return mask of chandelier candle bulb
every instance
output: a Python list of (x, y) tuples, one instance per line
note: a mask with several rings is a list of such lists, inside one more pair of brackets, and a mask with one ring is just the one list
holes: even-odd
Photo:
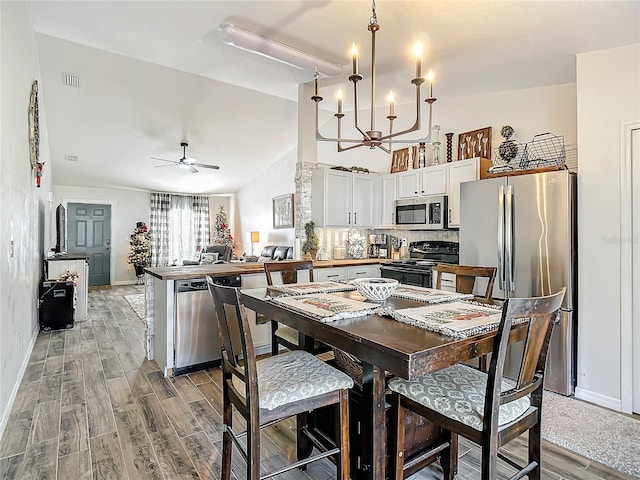
[(358, 51), (357, 47), (354, 42), (352, 44), (351, 52), (352, 56), (352, 63), (353, 75), (357, 75), (358, 71), (358, 57), (357, 59)]
[(342, 113), (343, 103), (343, 95), (342, 90), (343, 89), (339, 88), (337, 96), (337, 104), (338, 108), (337, 113)]
[(388, 96), (389, 106), (389, 114), (390, 116), (394, 116), (394, 94), (391, 90)]
[(423, 51), (422, 44), (418, 43), (414, 46), (414, 53), (416, 57), (416, 78), (420, 78), (421, 76), (421, 59)]
[(428, 98), (433, 98), (433, 84), (434, 74), (432, 70), (429, 70), (429, 72), (427, 78), (429, 82), (428, 89)]

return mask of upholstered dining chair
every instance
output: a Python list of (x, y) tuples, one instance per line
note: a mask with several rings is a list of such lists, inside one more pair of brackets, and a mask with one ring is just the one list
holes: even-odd
[[(219, 329), (222, 363), (223, 415), (222, 480), (230, 480), (232, 448), (233, 444), (240, 450), (247, 463), (247, 480), (260, 480), (260, 429), (293, 416), (297, 417), (298, 461), (261, 478), (274, 476), (323, 458), (334, 456), (337, 466), (337, 479), (349, 480), (349, 428), (348, 393), (354, 382), (350, 377), (305, 351), (297, 350), (256, 361), (251, 334), (240, 289), (215, 285), (212, 278), (207, 276), (208, 287), (214, 302)], [(306, 421), (308, 411), (332, 405), (338, 407), (339, 422), (336, 426), (337, 446), (304, 459), (300, 442), (304, 439), (320, 446), (319, 440), (302, 423)], [(235, 433), (232, 423), (234, 407), (245, 418), (247, 429), (242, 433)], [(239, 440), (246, 435), (246, 447)]]
[[(442, 450), (441, 462), (445, 479), (452, 480), (454, 476), (452, 455), (457, 444), (457, 435), (461, 435), (481, 446), (481, 480), (497, 479), (497, 458), (501, 459), (519, 471), (511, 479), (520, 478), (527, 475), (530, 480), (539, 480), (541, 476), (541, 412), (546, 358), (553, 327), (565, 293), (564, 287), (559, 293), (545, 297), (509, 299), (504, 303), (501, 320), (495, 339), (488, 374), (460, 364), (411, 380), (394, 378), (388, 383), (392, 392), (392, 427), (397, 431), (392, 437), (390, 456), (396, 479), (402, 479), (405, 468), (402, 452), (404, 435), (404, 416), (406, 411), (414, 412), (440, 425), (450, 433), (444, 436), (444, 442), (433, 448)], [(512, 380), (502, 377), (510, 331), (514, 321), (528, 321), (520, 367), (516, 380)], [(500, 453), (499, 448), (528, 430), (528, 464), (523, 467)]]
[(437, 276), (434, 283), (436, 289), (441, 289), (442, 273), (448, 273), (456, 275), (456, 292), (469, 294), (473, 294), (476, 278), (487, 278), (488, 280), (484, 297), (487, 301), (492, 299), (493, 289), (497, 269), (494, 267), (466, 266), (462, 265), (442, 264), (438, 264), (431, 268), (433, 272), (437, 272)]
[[(301, 349), (309, 351), (314, 354), (328, 351), (329, 347), (313, 339), (306, 337), (295, 329), (288, 326), (277, 324), (279, 323), (271, 319), (271, 354), (276, 356), (279, 352), (279, 346), (281, 345), (290, 350), (296, 350)], [(280, 273), (282, 284), (298, 283), (298, 272), (303, 271), (308, 271), (309, 282), (314, 282), (313, 261), (288, 261), (286, 262), (265, 262), (264, 267), (267, 283), (270, 286), (274, 285), (274, 273)]]

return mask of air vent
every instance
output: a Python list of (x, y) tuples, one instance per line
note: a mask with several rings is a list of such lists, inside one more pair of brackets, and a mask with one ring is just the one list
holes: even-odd
[(67, 73), (63, 72), (63, 84), (66, 86), (74, 88), (80, 88), (80, 83), (81, 79), (80, 75), (69, 73)]
[(76, 162), (78, 161), (78, 157), (75, 155), (65, 155), (65, 160), (72, 162)]

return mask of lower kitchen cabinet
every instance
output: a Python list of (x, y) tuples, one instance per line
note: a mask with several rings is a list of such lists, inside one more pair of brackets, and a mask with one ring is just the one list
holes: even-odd
[(352, 280), (358, 278), (380, 278), (380, 266), (375, 264), (373, 265), (369, 265), (355, 266), (347, 267), (347, 279)]
[(328, 268), (314, 269), (314, 277), (315, 281), (347, 281), (347, 267), (341, 267), (339, 268)]
[(380, 278), (380, 265), (376, 264), (370, 264), (368, 265), (343, 267), (314, 269), (314, 277), (316, 281), (343, 281), (352, 280), (358, 278)]

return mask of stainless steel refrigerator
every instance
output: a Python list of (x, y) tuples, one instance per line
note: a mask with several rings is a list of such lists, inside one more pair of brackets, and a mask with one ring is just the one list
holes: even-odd
[[(545, 388), (566, 395), (573, 395), (576, 376), (577, 296), (576, 175), (565, 171), (552, 172), (495, 178), (463, 183), (460, 189), (460, 246), (459, 259), (461, 265), (494, 266), (498, 268), (494, 289), (494, 299), (548, 295), (566, 287), (567, 291), (559, 318), (554, 330), (547, 360)], [(516, 373), (518, 366), (512, 356), (506, 360), (505, 375)], [(487, 283), (478, 282), (477, 291), (483, 293)]]

